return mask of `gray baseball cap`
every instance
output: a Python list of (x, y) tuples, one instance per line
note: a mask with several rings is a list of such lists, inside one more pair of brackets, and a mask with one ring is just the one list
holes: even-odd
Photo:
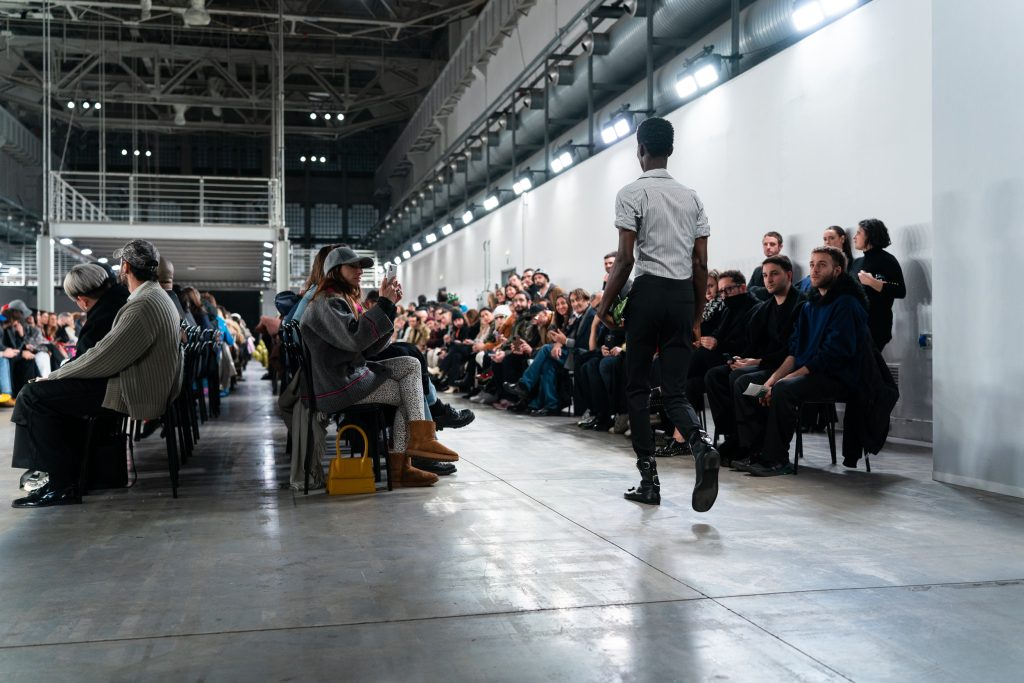
[(23, 301), (19, 299), (15, 299), (8, 304), (8, 308), (19, 311), (26, 318), (33, 315), (32, 311)]
[(137, 239), (129, 242), (114, 252), (113, 257), (116, 261), (125, 261), (134, 269), (153, 271), (160, 265), (160, 255), (158, 249), (149, 241)]
[(325, 260), (323, 273), (325, 276), (335, 268), (341, 265), (357, 265), (363, 268), (369, 268), (374, 266), (374, 261), (372, 258), (358, 255), (349, 247), (340, 247), (331, 251)]

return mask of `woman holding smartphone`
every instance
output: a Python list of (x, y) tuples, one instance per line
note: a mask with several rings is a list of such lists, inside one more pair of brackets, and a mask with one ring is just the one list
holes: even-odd
[(351, 248), (341, 247), (331, 251), (324, 262), (324, 279), (305, 312), (301, 325), (303, 340), (309, 348), (312, 362), (312, 383), (319, 409), (328, 414), (339, 412), (352, 405), (376, 403), (397, 406), (393, 430), (393, 444), (388, 459), (391, 482), (394, 487), (430, 486), (439, 479), (436, 475), (413, 467), (409, 458), (418, 457), (433, 461), (450, 462), (458, 459), (458, 454), (437, 441), (434, 423), (425, 414), (420, 364), (415, 358), (404, 356), (376, 361), (365, 360), (379, 353), (390, 344), (397, 304), (402, 298), (402, 288), (397, 279), (386, 279), (381, 283), (379, 303), (367, 312), (360, 303), (360, 282), (364, 268), (374, 267), (373, 259), (358, 256)]

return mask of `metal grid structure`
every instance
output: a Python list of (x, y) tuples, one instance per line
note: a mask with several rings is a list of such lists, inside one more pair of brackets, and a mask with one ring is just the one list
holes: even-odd
[[(323, 245), (312, 247), (305, 247), (293, 246), (290, 251), (290, 269), (291, 275), (290, 288), (295, 291), (299, 291), (303, 286), (308, 276), (315, 255)], [(374, 266), (376, 267), (364, 270), (361, 285), (364, 290), (378, 288), (383, 276), (383, 266)], [(356, 254), (372, 258), (375, 262), (379, 262), (379, 255), (373, 251), (356, 249)]]

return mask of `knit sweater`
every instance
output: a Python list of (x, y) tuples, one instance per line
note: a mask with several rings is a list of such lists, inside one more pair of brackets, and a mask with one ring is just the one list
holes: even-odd
[(110, 332), (93, 347), (70, 363), (51, 373), (47, 381), (74, 378), (89, 379), (108, 378), (107, 386), (102, 407), (126, 414), (135, 419), (153, 419), (164, 415), (169, 400), (177, 396), (181, 383), (182, 364), (178, 314), (164, 290), (155, 282), (144, 282), (134, 291), (117, 314)]

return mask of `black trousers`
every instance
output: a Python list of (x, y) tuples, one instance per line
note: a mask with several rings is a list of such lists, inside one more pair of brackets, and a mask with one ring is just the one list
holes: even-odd
[(36, 462), (36, 468), (48, 472), (52, 486), (62, 488), (75, 484), (81, 475), (81, 428), (68, 429), (69, 424), (77, 424), (82, 417), (117, 416), (116, 412), (101, 407), (107, 387), (107, 379), (58, 379), (34, 382), (26, 385), (19, 394), (12, 420), (15, 424), (14, 462)]
[[(763, 442), (760, 449), (760, 460), (769, 465), (783, 464), (789, 461), (789, 445), (798, 426), (799, 408), (802, 403), (809, 401), (843, 400), (847, 392), (845, 385), (832, 377), (822, 374), (810, 374), (801, 377), (779, 381), (772, 388), (771, 406), (766, 410), (754, 399), (737, 395), (736, 403), (741, 445), (757, 451), (753, 442), (757, 437), (758, 425), (763, 423)], [(752, 373), (739, 380), (736, 386), (745, 388), (750, 382), (761, 383), (768, 375), (759, 379), (757, 373)]]
[(626, 312), (626, 368), (627, 378), (626, 391), (634, 450), (639, 457), (653, 456), (654, 446), (653, 431), (650, 427), (650, 385), (651, 368), (655, 352), (659, 353), (662, 376), (661, 391), (666, 411), (671, 421), (687, 440), (700, 429), (698, 418), (686, 395), (686, 381), (692, 352), (694, 295), (692, 280), (676, 280), (643, 274), (636, 279), (630, 292)]
[(705, 373), (704, 384), (716, 431), (720, 434), (736, 435), (736, 424), (733, 393), (735, 386), (739, 379), (749, 374), (762, 372), (758, 366), (733, 370), (727, 365), (721, 365), (712, 368)]

